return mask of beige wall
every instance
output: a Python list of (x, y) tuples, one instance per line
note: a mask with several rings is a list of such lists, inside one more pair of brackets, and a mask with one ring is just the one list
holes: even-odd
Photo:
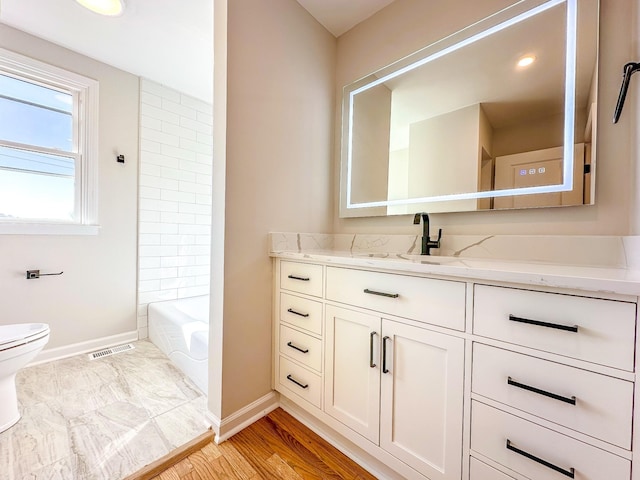
[[(636, 166), (635, 171), (630, 174), (631, 189), (632, 195), (632, 206), (630, 220), (630, 233), (636, 235), (640, 235), (640, 133), (638, 130), (640, 119), (640, 96), (637, 92), (638, 86), (634, 89), (630, 88), (628, 93), (627, 104), (623, 112), (622, 121), (631, 128), (631, 156), (636, 162)], [(630, 51), (630, 58), (637, 60), (640, 53), (640, 0), (634, 0), (629, 15), (634, 20), (634, 28)]]
[[(138, 133), (138, 78), (134, 76), (9, 27), (0, 24), (0, 47), (64, 68), (99, 81), (99, 234), (94, 236), (22, 235), (0, 235), (0, 324), (43, 322), (50, 323), (51, 335), (47, 350), (129, 332), (136, 331), (136, 236)], [(65, 271), (62, 276), (27, 281), (24, 274), (26, 269), (40, 269), (44, 272)], [(116, 162), (116, 153), (127, 157), (124, 165)]]
[[(267, 254), (267, 234), (271, 231), (328, 232), (331, 228), (332, 196), (331, 179), (333, 131), (335, 39), (294, 0), (216, 0), (215, 16), (214, 157), (214, 180), (212, 258), (212, 350), (211, 369), (222, 369), (211, 373), (211, 396), (221, 395), (221, 399), (211, 398), (209, 406), (214, 414), (223, 418), (271, 391), (271, 363), (272, 263)], [(223, 281), (224, 286), (223, 311), (214, 302)], [(220, 198), (220, 177), (226, 171), (225, 199)], [(224, 215), (224, 253), (220, 234), (218, 215)], [(227, 25), (220, 25), (223, 14), (227, 14)]]
[[(633, 100), (628, 103), (622, 119), (616, 126), (611, 123), (611, 117), (618, 93), (622, 66), (633, 58), (633, 14), (638, 0), (601, 0), (601, 29), (599, 75), (599, 115), (598, 157), (595, 206), (567, 207), (560, 209), (540, 209), (519, 211), (437, 214), (431, 219), (435, 227), (443, 227), (444, 234), (567, 234), (621, 235), (635, 233), (638, 227), (631, 228), (630, 223), (636, 224), (636, 204), (640, 203), (635, 197), (632, 183), (636, 175), (636, 163), (631, 151), (631, 135), (633, 118)], [(385, 65), (512, 3), (512, 0), (484, 0), (480, 3), (466, 0), (452, 0), (445, 2), (426, 2), (422, 0), (397, 0), (389, 6), (338, 38), (336, 77), (336, 106), (340, 101), (340, 91), (343, 86)], [(419, 229), (413, 225), (410, 216), (379, 218), (341, 219), (335, 204), (333, 231), (337, 233), (418, 233)], [(339, 172), (339, 140), (334, 148), (336, 171)], [(339, 174), (334, 174), (334, 197), (339, 195)], [(340, 109), (336, 109), (336, 136), (340, 131)]]
[(391, 90), (382, 84), (355, 96), (353, 111), (353, 135), (352, 170), (354, 179), (351, 194), (351, 202), (356, 203), (362, 203), (379, 201), (387, 198), (388, 194), (389, 174), (389, 153), (391, 106)]

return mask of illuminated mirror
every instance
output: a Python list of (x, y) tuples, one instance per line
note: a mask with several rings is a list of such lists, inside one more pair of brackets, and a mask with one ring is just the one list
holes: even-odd
[(595, 142), (597, 90), (598, 0), (524, 0), (344, 88), (341, 166), (341, 217), (404, 214), (423, 210), (430, 212), (468, 211), (591, 204), (594, 199)]

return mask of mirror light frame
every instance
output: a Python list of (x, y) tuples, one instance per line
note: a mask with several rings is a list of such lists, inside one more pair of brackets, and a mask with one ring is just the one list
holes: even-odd
[[(345, 101), (343, 117), (348, 123), (346, 130), (347, 135), (346, 150), (347, 159), (346, 184), (346, 209), (358, 209), (443, 201), (491, 198), (515, 195), (522, 195), (571, 191), (573, 186), (575, 99), (576, 78), (577, 32), (577, 0), (550, 0), (525, 11), (437, 51), (364, 85), (357, 81), (355, 89), (352, 84), (344, 88)], [(523, 21), (545, 11), (565, 3), (567, 6), (565, 56), (565, 93), (564, 110), (563, 184), (452, 194), (415, 198), (356, 203), (351, 202), (353, 113), (354, 97), (358, 94), (428, 63)], [(436, 43), (407, 57), (412, 58), (441, 42)], [(454, 37), (465, 32), (468, 27), (446, 38)], [(401, 61), (384, 69), (392, 68)], [(497, 13), (505, 13), (509, 8)], [(343, 143), (342, 152), (346, 149)]]

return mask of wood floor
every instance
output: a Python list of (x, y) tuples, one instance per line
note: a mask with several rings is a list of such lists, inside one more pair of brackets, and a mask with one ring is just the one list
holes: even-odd
[(292, 479), (359, 479), (366, 480), (375, 478), (325, 441), (281, 409), (276, 410), (219, 445), (210, 443), (173, 466), (153, 478), (153, 480), (200, 480), (223, 479), (227, 480)]

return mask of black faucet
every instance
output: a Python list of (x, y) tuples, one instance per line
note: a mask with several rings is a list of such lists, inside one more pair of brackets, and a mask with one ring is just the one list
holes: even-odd
[(423, 212), (423, 213), (415, 213), (413, 224), (420, 224), (420, 219), (422, 216), (423, 226), (423, 233), (421, 245), (422, 245), (421, 254), (424, 255), (430, 255), (430, 248), (440, 248), (440, 243), (442, 232), (441, 227), (438, 232), (438, 236), (437, 240), (431, 240), (430, 236), (429, 227), (429, 218), (428, 214)]

